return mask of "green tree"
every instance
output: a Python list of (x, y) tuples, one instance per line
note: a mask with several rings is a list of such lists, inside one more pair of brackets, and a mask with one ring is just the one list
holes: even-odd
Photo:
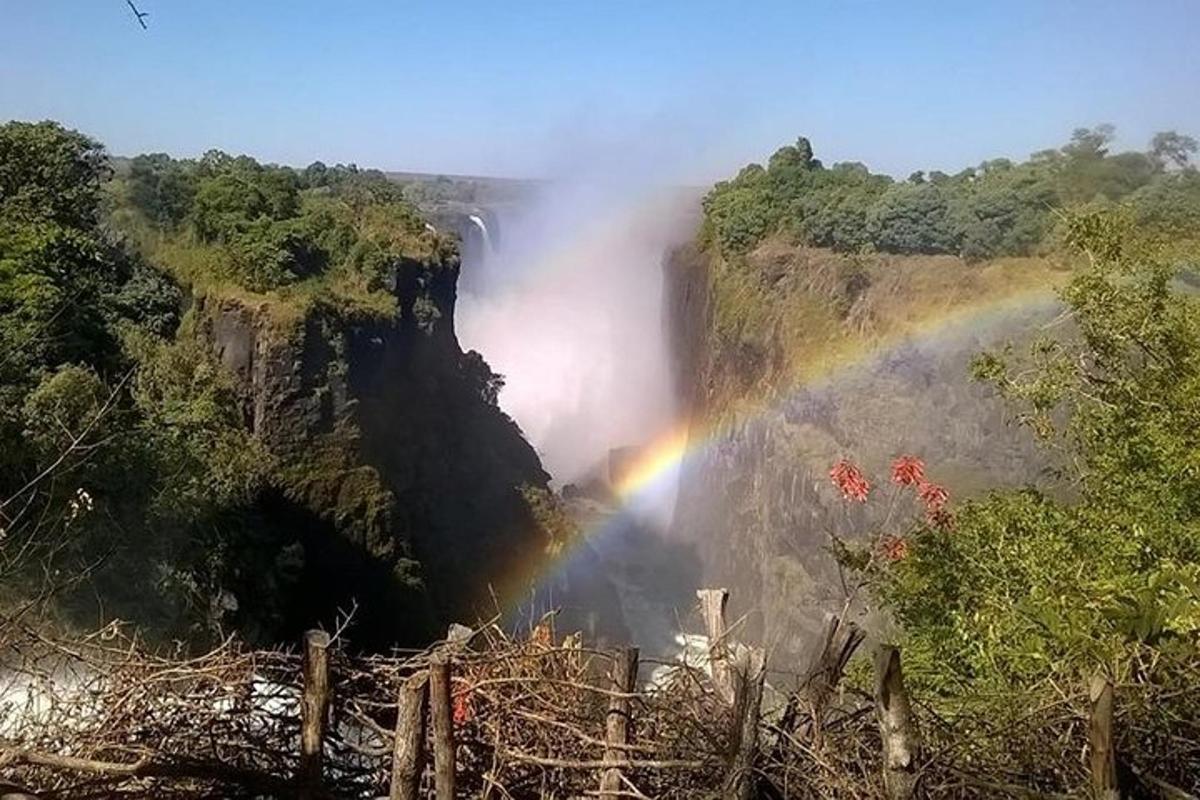
[(196, 179), (193, 165), (189, 162), (176, 161), (163, 153), (138, 155), (130, 162), (129, 185), (130, 202), (152, 221), (163, 226), (175, 226), (181, 224), (190, 211), (196, 191)]
[(1160, 169), (1165, 169), (1168, 165), (1172, 165), (1179, 169), (1185, 169), (1191, 166), (1191, 157), (1197, 153), (1198, 147), (1197, 141), (1194, 137), (1180, 134), (1174, 131), (1157, 132), (1153, 137), (1150, 144), (1149, 156)]
[(57, 123), (47, 121), (38, 123), (10, 122), (0, 126), (0, 219), (7, 223), (51, 223), (72, 228), (90, 228), (97, 220), (100, 184), (109, 174), (107, 158), (100, 144), (77, 132), (67, 130)]
[(1113, 125), (1105, 123), (1092, 128), (1077, 128), (1073, 131), (1070, 142), (1061, 148), (1063, 154), (1070, 159), (1099, 159), (1107, 155), (1107, 147), (1115, 137), (1115, 129)]
[(887, 252), (908, 253), (952, 253), (957, 251), (957, 238), (951, 219), (948, 197), (940, 187), (932, 184), (898, 184), (889, 189), (871, 209), (868, 221), (871, 238), (878, 248)]
[(1126, 217), (1098, 212), (1072, 215), (1067, 224), (1067, 239), (1088, 261), (1061, 294), (1077, 330), (1074, 334), (1039, 340), (1024, 360), (1005, 353), (985, 353), (976, 364), (976, 375), (996, 387), (1017, 412), (1017, 417), (1061, 455), (1062, 478), (1054, 491), (999, 492), (958, 509), (954, 530), (917, 529), (907, 556), (882, 568), (879, 596), (900, 622), (915, 677), (926, 687), (947, 694), (996, 689), (1028, 691), (1049, 681), (1077, 681), (1100, 667), (1116, 670), (1119, 680), (1165, 680), (1173, 665), (1194, 658), (1194, 642), (1200, 634), (1200, 317), (1195, 296), (1173, 288), (1174, 261), (1136, 233)]

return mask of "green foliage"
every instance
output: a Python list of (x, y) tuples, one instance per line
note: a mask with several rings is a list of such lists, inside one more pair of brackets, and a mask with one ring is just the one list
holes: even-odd
[[(976, 376), (994, 385), (1029, 426), (1060, 455), (1061, 479), (1047, 490), (997, 493), (959, 508), (953, 531), (922, 529), (911, 534), (909, 556), (881, 570), (878, 595), (900, 624), (912, 674), (930, 689), (954, 695), (965, 690), (1030, 689), (1048, 680), (1074, 682), (1103, 667), (1122, 679), (1147, 680), (1190, 658), (1200, 634), (1200, 315), (1195, 296), (1174, 289), (1175, 262), (1137, 232), (1127, 215), (1093, 212), (1068, 216), (1066, 240), (1086, 256), (1087, 264), (1061, 292), (1076, 330), (1037, 342), (1023, 360), (1009, 352), (987, 353), (975, 363)], [(1155, 668), (1141, 667), (1149, 650)]]
[(361, 433), (350, 419), (339, 421), (332, 432), (316, 438), (303, 453), (295, 454), (279, 466), (278, 481), (286, 496), (304, 507), (312, 509), (336, 525), (349, 540), (359, 543), (375, 558), (394, 561), (397, 577), (414, 586), (419, 580), (414, 564), (392, 534), (395, 524), (395, 497), (375, 468), (363, 464), (359, 458)]
[(107, 176), (107, 159), (100, 144), (77, 132), (67, 130), (57, 123), (48, 121), (37, 123), (11, 122), (0, 126), (0, 218), (7, 223), (51, 223), (70, 228), (88, 228), (96, 222), (100, 184)]
[(130, 201), (154, 223), (165, 226), (179, 226), (193, 206), (197, 187), (190, 164), (175, 160), (163, 153), (139, 155), (131, 160), (128, 180)]
[(153, 512), (177, 519), (199, 519), (223, 508), (248, 504), (264, 484), (273, 467), (273, 459), (260, 442), (245, 429), (234, 389), (207, 346), (190, 337), (172, 343), (135, 333), (128, 343), (138, 362), (132, 393), (134, 405), (140, 413), (138, 433), (153, 472), (160, 477)]
[(401, 261), (416, 259), (438, 265), (456, 260), (453, 244), (430, 232), (412, 206), (405, 201), (403, 189), (378, 171), (362, 170), (353, 165), (329, 167), (317, 162), (302, 171), (260, 163), (246, 156), (234, 157), (212, 150), (198, 160), (174, 160), (160, 153), (134, 158), (122, 191), (117, 192), (119, 212), (127, 208), (136, 214), (118, 213), (113, 217), (194, 291), (227, 286), (256, 293), (270, 293), (312, 282), (306, 295), (328, 295), (364, 310), (395, 311), (387, 288)]
[[(104, 596), (105, 613), (137, 618), (162, 635), (191, 635), (208, 624), (231, 567), (219, 554), (246, 553), (245, 511), (273, 462), (243, 426), (239, 401), (209, 352), (186, 336), (175, 342), (182, 296), (179, 286), (113, 239), (102, 223), (101, 187), (109, 172), (99, 144), (53, 123), (0, 125), (0, 505), (0, 526), (7, 530), (5, 601), (19, 598), (22, 587), (41, 592), (60, 575), (59, 611), (94, 618), (93, 597)], [(153, 156), (130, 165), (140, 200), (165, 224), (179, 225), (191, 191), (175, 191), (195, 169), (176, 169), (166, 156)], [(196, 592), (180, 593), (184, 582)]]
[(101, 416), (106, 404), (108, 392), (100, 379), (92, 369), (75, 365), (65, 365), (48, 375), (26, 396), (22, 410), (25, 441), (31, 449), (31, 454), (41, 462), (49, 463), (61, 453), (67, 452), (77, 436), (103, 422)]
[(559, 557), (565, 548), (580, 536), (578, 524), (565, 509), (561, 500), (551, 491), (542, 487), (526, 484), (518, 488), (534, 522), (542, 536), (546, 556)]
[(1182, 177), (1196, 175), (1189, 162), (1196, 141), (1171, 131), (1156, 135), (1148, 153), (1108, 151), (1114, 133), (1110, 125), (1076, 129), (1070, 142), (1057, 150), (1041, 151), (1022, 164), (995, 158), (951, 176), (941, 172), (916, 172), (899, 184), (854, 162), (825, 167), (813, 157), (811, 144), (803, 139), (774, 153), (765, 169), (756, 163), (745, 168), (732, 180), (718, 183), (705, 199), (706, 236), (724, 256), (748, 253), (770, 235), (781, 232), (810, 245), (854, 252), (868, 245), (884, 253), (958, 254), (969, 260), (1030, 255), (1043, 245), (1055, 223), (1054, 211), (1090, 203), (1130, 200), (1134, 205), (1149, 204), (1144, 221), (1148, 226), (1169, 215), (1159, 192), (1172, 195), (1172, 203), (1191, 207), (1200, 202), (1200, 187)]
[(1140, 189), (1131, 196), (1130, 203), (1136, 214), (1139, 227), (1159, 233), (1167, 241), (1200, 240), (1200, 174), (1192, 168), (1165, 176)]
[(913, 254), (918, 253), (930, 254), (956, 252), (957, 246), (957, 234), (951, 222), (947, 192), (940, 187), (930, 184), (897, 184), (885, 192), (873, 206), (868, 217), (868, 229), (875, 246), (882, 251)]

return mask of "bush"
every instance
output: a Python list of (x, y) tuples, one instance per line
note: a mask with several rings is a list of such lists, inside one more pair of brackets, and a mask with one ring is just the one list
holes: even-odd
[(869, 238), (877, 248), (883, 251), (906, 254), (928, 254), (951, 253), (957, 251), (958, 238), (951, 224), (949, 204), (945, 192), (938, 186), (931, 184), (899, 184), (888, 190), (872, 207), (867, 220)]
[(908, 535), (906, 555), (878, 569), (877, 597), (898, 621), (914, 678), (945, 696), (1033, 688), (1057, 681), (1078, 681), (1097, 670), (1108, 670), (1120, 681), (1151, 681), (1192, 660), (1200, 633), (1200, 318), (1195, 297), (1172, 290), (1173, 268), (1120, 217), (1095, 212), (1068, 219), (1068, 240), (1092, 258), (1062, 292), (1079, 334), (1039, 342), (1019, 364), (1004, 353), (987, 353), (976, 362), (976, 373), (1015, 405), (1019, 420), (1062, 454), (1063, 485), (994, 494), (958, 508), (952, 531), (921, 525)]

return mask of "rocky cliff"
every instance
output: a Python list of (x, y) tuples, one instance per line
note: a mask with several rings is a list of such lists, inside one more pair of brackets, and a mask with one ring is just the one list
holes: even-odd
[[(697, 542), (709, 585), (730, 585), (736, 614), (744, 613), (782, 653), (800, 651), (826, 611), (842, 606), (846, 590), (830, 553), (831, 536), (865, 538), (902, 518), (889, 515), (887, 467), (893, 456), (911, 453), (927, 460), (931, 475), (959, 498), (992, 486), (1020, 484), (1034, 475), (1040, 464), (1030, 440), (1007, 424), (1003, 407), (987, 390), (969, 381), (969, 361), (980, 349), (1026, 333), (1055, 315), (1052, 286), (1062, 274), (1054, 265), (1032, 259), (1011, 259), (987, 265), (968, 265), (950, 257), (844, 256), (772, 241), (747, 256), (727, 261), (698, 243), (675, 252), (666, 265), (667, 308), (681, 404), (690, 410), (690, 454), (684, 465), (674, 524), (678, 535)], [(842, 456), (860, 463), (876, 485), (877, 500), (864, 505), (846, 503), (830, 483), (828, 468)]]
[(461, 351), (452, 328), (458, 260), (447, 263), (404, 261), (395, 266), (393, 285), (398, 311), (393, 318), (357, 317), (332, 304), (314, 302), (300, 315), (281, 315), (270, 304), (231, 297), (198, 299), (193, 310), (195, 334), (208, 342), (235, 377), (247, 424), (280, 461), (273, 489), (263, 501), (265, 514), (286, 531), (273, 547), (303, 547), (302, 574), (287, 603), (287, 623), (296, 627), (332, 621), (338, 612), (357, 606), (352, 636), (361, 646), (374, 647), (424, 638), (452, 619), (473, 619), (490, 609), (489, 585), (501, 582), (520, 563), (544, 557), (552, 536), (534, 517), (526, 495), (546, 491), (548, 476), (514, 422), (496, 407), (497, 380), (478, 353)]

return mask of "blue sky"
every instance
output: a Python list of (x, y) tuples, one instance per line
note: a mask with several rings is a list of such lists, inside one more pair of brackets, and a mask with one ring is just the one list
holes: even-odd
[(1019, 156), (1064, 142), (1075, 126), (1113, 122), (1122, 145), (1141, 148), (1155, 130), (1174, 128), (1200, 136), (1200, 2), (875, 2), (779, 0), (775, 2), (569, 2), (374, 0), (335, 2), (251, 0), (134, 0), (150, 15), (148, 32), (138, 28), (123, 0), (0, 0), (0, 118), (54, 118), (90, 133), (121, 155), (157, 149), (184, 156), (215, 147), (284, 163), (349, 161), (390, 169), (516, 175), (551, 174), (595, 153), (634, 153), (673, 160), (673, 177), (697, 182), (724, 175), (804, 133), (824, 161), (857, 160), (902, 176), (917, 168), (957, 169), (995, 155)]

